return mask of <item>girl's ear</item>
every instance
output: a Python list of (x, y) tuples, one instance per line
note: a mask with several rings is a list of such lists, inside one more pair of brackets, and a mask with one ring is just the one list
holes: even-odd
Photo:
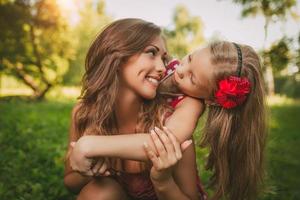
[(205, 104), (211, 106), (219, 106), (219, 104), (212, 100), (204, 100)]

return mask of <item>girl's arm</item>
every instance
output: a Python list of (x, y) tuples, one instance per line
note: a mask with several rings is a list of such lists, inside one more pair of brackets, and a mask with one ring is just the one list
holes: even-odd
[[(74, 193), (79, 193), (83, 186), (84, 186), (94, 177), (90, 169), (91, 165), (91, 158), (102, 156), (109, 157), (118, 157), (126, 159), (131, 159), (141, 161), (148, 160), (143, 150), (143, 142), (148, 141), (148, 144), (153, 147), (152, 141), (148, 133), (146, 134), (119, 135), (115, 136), (84, 136), (80, 138), (78, 133), (76, 133), (75, 115), (80, 105), (78, 104), (73, 107), (71, 118), (69, 133), (69, 145), (72, 142), (76, 142), (76, 146), (68, 145), (67, 153), (65, 159), (65, 164), (64, 183), (67, 188)], [(110, 167), (108, 165), (105, 169), (101, 167), (102, 172), (104, 173), (106, 168)], [(71, 166), (70, 161), (77, 164)], [(85, 170), (88, 168), (89, 170)]]
[(167, 120), (165, 124), (166, 127), (172, 131), (172, 132), (177, 138), (180, 143), (191, 138), (194, 131), (197, 125), (197, 123), (204, 110), (204, 106), (203, 102), (198, 99), (186, 96), (176, 107), (174, 112), (172, 114)]
[[(88, 158), (91, 157), (101, 156), (106, 157), (117, 157), (125, 159), (130, 159), (140, 161), (144, 161), (148, 160), (147, 156), (143, 150), (143, 143), (146, 142), (150, 145), (151, 148), (154, 148), (154, 145), (149, 134), (150, 133), (142, 133), (136, 134), (125, 134), (106, 136), (92, 135), (81, 137), (78, 141), (75, 147), (77, 152)], [(186, 140), (190, 139), (197, 124), (199, 118), (203, 111), (204, 107), (202, 103), (198, 100), (190, 97), (186, 97), (176, 108), (172, 115), (167, 119), (165, 126), (172, 131), (180, 143), (184, 142)]]
[[(74, 167), (80, 171), (84, 171), (87, 167), (85, 160), (94, 157), (116, 157), (140, 161), (146, 161), (148, 160), (147, 156), (143, 150), (143, 143), (147, 142), (151, 148), (155, 149), (149, 133), (141, 133), (139, 134), (113, 135), (114, 136), (84, 136), (80, 138), (74, 148), (71, 158), (73, 164), (72, 167)], [(174, 134), (180, 143), (190, 138), (197, 124), (198, 119), (202, 113), (204, 107), (202, 103), (198, 100), (190, 97), (186, 97), (176, 108), (172, 115), (168, 119), (166, 123), (166, 127), (170, 129)], [(78, 138), (70, 137), (70, 141), (76, 141)], [(75, 135), (74, 131), (70, 131), (70, 135)], [(71, 169), (68, 162), (66, 169)], [(86, 177), (84, 180), (88, 180)], [(72, 120), (74, 125), (74, 120)], [(76, 181), (72, 182), (75, 183)]]

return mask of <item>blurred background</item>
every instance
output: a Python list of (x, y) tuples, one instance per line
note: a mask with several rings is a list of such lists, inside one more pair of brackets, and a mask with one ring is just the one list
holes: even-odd
[[(167, 38), (170, 54), (180, 58), (188, 52), (215, 39), (224, 39), (250, 45), (259, 52), (264, 68), (264, 75), (268, 97), (269, 134), (266, 152), (266, 179), (260, 199), (300, 200), (300, 161), (299, 157), (300, 147), (300, 71), (300, 2), (295, 0), (213, 0), (209, 1), (199, 0), (154, 0), (150, 1), (130, 0), (0, 0), (0, 195), (0, 199), (42, 199), (67, 200), (75, 198), (63, 187), (63, 160), (67, 144), (71, 109), (80, 93), (81, 78), (84, 72), (84, 60), (88, 48), (98, 32), (106, 25), (116, 19), (128, 17), (141, 18), (161, 25)], [(197, 162), (201, 177), (206, 187), (209, 181), (210, 172), (203, 169), (207, 150), (197, 148)], [(205, 117), (201, 119), (195, 135), (197, 141), (200, 137)]]

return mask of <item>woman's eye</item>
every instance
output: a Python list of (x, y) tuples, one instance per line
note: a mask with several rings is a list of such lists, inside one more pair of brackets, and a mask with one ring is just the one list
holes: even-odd
[(189, 53), (188, 57), (188, 61), (191, 62), (191, 55)]
[(151, 54), (153, 56), (157, 55), (156, 54), (156, 50), (152, 49), (148, 50), (147, 49), (146, 53)]
[(165, 68), (168, 64), (168, 60), (166, 58), (162, 58), (162, 60), (164, 64)]

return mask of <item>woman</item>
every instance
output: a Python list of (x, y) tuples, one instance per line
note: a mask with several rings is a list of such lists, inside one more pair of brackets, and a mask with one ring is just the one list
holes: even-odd
[[(149, 160), (143, 149), (143, 143), (147, 142), (153, 149), (155, 145), (152, 141), (149, 131), (156, 126), (161, 128), (165, 119), (166, 113), (172, 111), (156, 95), (157, 86), (164, 73), (167, 60), (167, 54), (165, 44), (160, 28), (153, 24), (139, 19), (122, 19), (114, 22), (105, 28), (97, 37), (89, 49), (86, 60), (86, 72), (84, 78), (82, 94), (79, 102), (73, 110), (70, 134), (70, 142), (77, 142), (73, 149), (70, 145), (67, 156), (64, 181), (66, 186), (72, 191), (79, 193), (78, 199), (103, 199), (107, 198), (114, 199), (130, 198), (137, 199), (157, 199), (149, 175), (150, 165), (138, 161)], [(180, 161), (174, 169), (173, 179), (175, 191), (181, 192), (191, 199), (199, 199), (199, 190), (197, 186), (197, 176), (194, 147), (190, 144), (181, 160), (181, 155), (177, 155), (176, 159)], [(174, 130), (178, 122), (176, 112), (171, 116), (166, 126), (172, 130), (179, 140), (177, 143), (186, 140), (185, 136), (191, 134), (196, 126), (198, 118), (203, 108), (201, 102), (191, 98), (188, 103), (196, 109), (190, 115), (187, 125), (188, 130)], [(113, 170), (119, 172), (108, 177), (97, 177), (107, 162), (103, 162), (103, 157), (109, 157)], [(72, 169), (70, 165), (70, 159), (72, 163)], [(157, 189), (156, 193), (161, 193)], [(189, 134), (181, 134), (187, 132)]]

